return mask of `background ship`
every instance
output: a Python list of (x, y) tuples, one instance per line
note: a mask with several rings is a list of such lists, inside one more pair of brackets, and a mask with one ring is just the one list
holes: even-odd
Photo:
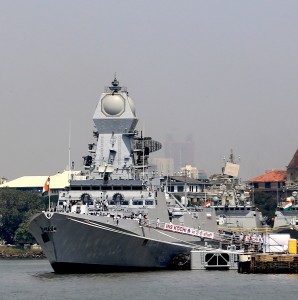
[(254, 206), (254, 195), (251, 186), (241, 181), (238, 175), (240, 165), (234, 161), (234, 156), (232, 150), (229, 158), (225, 163), (220, 174), (215, 174), (207, 179), (197, 179), (189, 177), (185, 172), (185, 176), (167, 176), (165, 180), (165, 187), (169, 194), (181, 200), (181, 202), (198, 209), (207, 209), (215, 211), (218, 225), (220, 229), (228, 230), (255, 229), (262, 228), (266, 224), (261, 212)]
[(298, 226), (298, 206), (297, 193), (298, 192), (294, 191), (291, 196), (281, 200), (278, 204), (277, 207), (275, 214), (274, 224), (274, 228), (287, 226), (291, 227), (295, 228), (294, 227)]
[(297, 191), (293, 191), (291, 196), (284, 198), (281, 199), (278, 204), (275, 212), (274, 223), (272, 230), (273, 232), (282, 233), (286, 233), (290, 234), (291, 238), (293, 238), (298, 239), (298, 196)]
[(223, 239), (217, 233), (215, 212), (202, 209), (190, 211), (173, 199), (166, 199), (165, 194), (160, 185), (158, 178), (153, 178), (149, 172), (148, 163), (149, 154), (160, 149), (162, 144), (148, 137), (144, 137), (136, 130), (137, 120), (134, 104), (125, 87), (119, 87), (116, 77), (111, 86), (106, 88), (100, 98), (93, 117), (95, 128), (93, 135), (96, 141), (88, 145), (89, 154), (84, 157), (85, 170), (79, 175), (72, 175), (69, 186), (60, 194), (57, 206), (34, 216), (30, 223), (30, 230), (42, 248), (55, 271), (64, 273), (98, 271), (153, 269), (180, 267), (189, 263), (190, 250), (213, 246), (217, 247)]
[(232, 149), (229, 158), (226, 162), (222, 172), (222, 174), (212, 176), (210, 180), (212, 185), (206, 192), (205, 197), (206, 200), (204, 206), (214, 207), (216, 214), (219, 227), (225, 229), (256, 229), (265, 227), (265, 222), (261, 212), (254, 204), (254, 197), (253, 192), (250, 186), (240, 180), (238, 176), (240, 165), (235, 162)]

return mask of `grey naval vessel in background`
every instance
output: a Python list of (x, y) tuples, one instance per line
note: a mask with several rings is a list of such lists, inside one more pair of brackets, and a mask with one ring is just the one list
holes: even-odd
[(298, 195), (297, 191), (293, 191), (291, 196), (287, 197), (288, 198), (283, 198), (279, 201), (275, 212), (274, 225), (272, 231), (278, 233), (289, 233), (292, 239), (293, 238), (298, 239)]
[(254, 204), (254, 197), (252, 188), (247, 184), (242, 182), (238, 175), (240, 165), (235, 162), (232, 149), (230, 155), (224, 166), (222, 174), (218, 174), (210, 178), (211, 186), (206, 192), (205, 198), (208, 200), (203, 204), (214, 208), (216, 213), (218, 226), (222, 229), (227, 229), (239, 231), (240, 230), (247, 229), (254, 230), (262, 228), (266, 225), (262, 214)]
[(110, 87), (106, 87), (99, 100), (93, 118), (95, 129), (93, 133), (94, 143), (88, 144), (88, 155), (84, 157), (84, 170), (78, 175), (72, 174), (68, 185), (59, 195), (58, 203), (56, 207), (37, 214), (30, 220), (30, 230), (43, 250), (55, 272), (62, 273), (92, 272), (111, 271), (178, 268), (188, 263), (191, 251), (208, 247), (216, 247), (222, 238), (217, 233), (216, 217), (214, 210), (197, 209), (192, 211), (186, 208), (174, 198), (167, 198), (158, 180), (150, 174), (148, 162), (149, 154), (160, 149), (162, 144), (149, 137), (144, 137), (136, 131), (137, 119), (134, 104), (125, 87), (121, 87), (115, 77)]

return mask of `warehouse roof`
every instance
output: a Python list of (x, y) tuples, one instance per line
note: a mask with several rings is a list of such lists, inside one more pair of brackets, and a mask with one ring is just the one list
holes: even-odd
[[(6, 187), (15, 188), (31, 188), (38, 187), (42, 188), (44, 185), (46, 181), (49, 176), (45, 176), (44, 175), (40, 176), (23, 176), (13, 180), (9, 181), (6, 182), (0, 185), (0, 188)], [(57, 174), (53, 175), (50, 176), (50, 188), (53, 189), (62, 189), (66, 186), (68, 185), (70, 176), (72, 174), (77, 174), (81, 172), (79, 171), (66, 171), (66, 170), (61, 173), (59, 171)]]

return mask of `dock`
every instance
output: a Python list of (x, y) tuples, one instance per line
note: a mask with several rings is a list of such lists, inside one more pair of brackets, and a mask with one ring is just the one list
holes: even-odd
[(292, 274), (298, 274), (298, 254), (282, 254), (276, 253), (278, 254), (266, 253), (248, 253), (239, 255), (238, 270), (239, 273), (272, 273), (276, 274), (283, 273)]
[[(276, 273), (298, 274), (298, 243), (296, 239), (287, 238), (287, 234), (272, 234), (265, 239), (269, 242), (264, 246), (264, 253), (250, 252), (239, 255), (238, 270), (239, 273), (271, 273), (278, 274)], [(287, 245), (285, 244), (287, 241)]]

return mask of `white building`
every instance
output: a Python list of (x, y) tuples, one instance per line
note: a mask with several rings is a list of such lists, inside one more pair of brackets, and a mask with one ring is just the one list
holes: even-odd
[[(14, 188), (19, 190), (36, 192), (38, 193), (42, 193), (43, 188), (46, 181), (49, 176), (22, 176), (22, 177), (9, 181), (3, 182), (5, 183), (0, 184), (0, 188), (8, 187), (9, 188)], [(72, 175), (76, 175), (80, 173), (80, 171), (63, 171), (62, 173), (58, 172), (57, 174), (50, 176), (50, 189), (51, 195), (56, 195), (68, 185)]]

